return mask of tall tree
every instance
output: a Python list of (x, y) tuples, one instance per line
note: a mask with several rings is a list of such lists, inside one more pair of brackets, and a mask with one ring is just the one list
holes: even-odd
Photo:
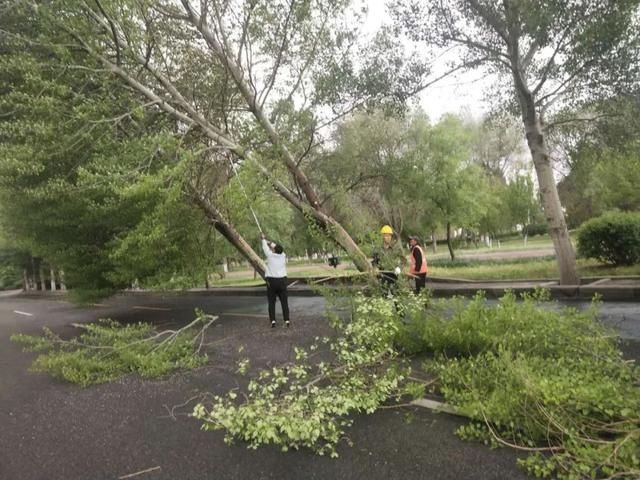
[[(65, 270), (67, 283), (91, 295), (102, 295), (127, 286), (135, 279), (170, 277), (183, 271), (204, 280), (213, 260), (211, 226), (205, 223), (194, 201), (183, 195), (184, 187), (204, 178), (210, 192), (227, 183), (228, 164), (222, 163), (222, 168), (200, 159), (207, 151), (190, 151), (192, 145), (202, 145), (198, 137), (178, 135), (175, 121), (157, 109), (141, 108), (139, 95), (110, 76), (104, 76), (100, 66), (82, 52), (61, 46), (52, 48), (61, 38), (27, 4), (17, 5), (1, 16), (0, 83), (0, 202), (0, 221), (15, 243)], [(209, 199), (199, 198), (206, 208), (207, 218), (217, 230), (233, 230), (233, 226), (208, 214)], [(258, 266), (262, 260), (254, 253)]]
[(409, 173), (410, 178), (420, 179), (420, 185), (410, 191), (415, 197), (415, 204), (426, 206), (427, 214), (438, 219), (445, 226), (450, 259), (455, 260), (452, 235), (452, 227), (466, 227), (477, 228), (480, 220), (486, 212), (488, 197), (488, 185), (480, 167), (473, 162), (472, 151), (474, 128), (459, 117), (452, 115), (447, 115), (416, 139), (416, 143), (406, 159), (413, 168), (413, 173)]
[[(401, 98), (399, 80), (421, 79), (424, 71), (412, 64), (409, 77), (391, 77), (395, 70), (382, 68), (394, 65), (397, 50), (387, 49), (358, 71), (351, 58), (357, 38), (343, 14), (349, 1), (318, 0), (303, 2), (292, 0), (271, 2), (214, 0), (170, 2), (165, 1), (103, 0), (88, 2), (57, 0), (41, 6), (36, 11), (67, 34), (68, 39), (142, 97), (146, 108), (159, 109), (173, 117), (183, 132), (197, 130), (206, 140), (206, 147), (231, 153), (236, 164), (253, 164), (281, 196), (323, 229), (346, 251), (360, 270), (371, 270), (368, 260), (341, 224), (324, 209), (318, 193), (310, 182), (303, 165), (309, 152), (318, 142), (318, 130), (332, 120), (316, 113), (330, 108), (336, 117), (346, 114), (378, 94), (391, 92)], [(221, 214), (200, 190), (207, 185), (197, 184), (193, 190), (195, 200), (218, 226)], [(251, 260), (252, 252), (238, 235), (222, 232)], [(306, 121), (297, 121), (293, 129), (287, 121), (292, 110)], [(384, 38), (375, 45), (379, 49), (388, 46)], [(289, 175), (283, 180), (282, 169)]]
[(556, 253), (561, 284), (574, 284), (578, 282), (574, 251), (571, 245), (555, 182), (546, 138), (547, 118), (552, 112), (553, 105), (608, 94), (638, 73), (638, 0), (569, 1), (561, 0), (505, 0), (497, 2), (492, 0), (463, 0), (419, 2), (415, 0), (396, 0), (395, 5), (396, 17), (403, 28), (416, 40), (442, 47), (459, 48), (462, 62), (474, 61), (488, 71), (500, 73), (509, 78), (514, 98), (519, 110), (535, 168), (545, 214)]
[(455, 116), (447, 116), (433, 126), (423, 112), (418, 111), (401, 119), (387, 117), (380, 112), (369, 115), (360, 114), (349, 119), (337, 128), (335, 152), (326, 160), (333, 183), (338, 192), (348, 191), (362, 200), (363, 210), (372, 213), (377, 228), (383, 222), (391, 224), (400, 236), (419, 233), (425, 236), (432, 233), (437, 226), (443, 225), (447, 227), (451, 257), (455, 257), (451, 233), (454, 227), (477, 227), (487, 205), (487, 185), (481, 168), (473, 161), (472, 148), (476, 127)]

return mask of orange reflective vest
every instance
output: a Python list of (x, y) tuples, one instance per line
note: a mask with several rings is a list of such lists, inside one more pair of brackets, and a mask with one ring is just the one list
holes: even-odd
[(410, 263), (410, 273), (414, 274), (421, 273), (427, 273), (427, 265), (426, 258), (423, 251), (420, 246), (417, 245), (412, 248), (417, 249), (416, 248), (420, 251), (422, 260), (421, 264), (418, 269), (415, 263), (415, 258), (413, 254), (413, 249), (412, 249), (411, 253), (409, 257)]

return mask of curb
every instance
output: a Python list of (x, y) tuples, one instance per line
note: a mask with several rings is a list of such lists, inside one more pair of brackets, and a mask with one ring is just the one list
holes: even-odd
[[(473, 296), (479, 291), (483, 291), (488, 298), (500, 298), (508, 291), (512, 291), (517, 294), (532, 293), (537, 289), (542, 288), (549, 290), (551, 298), (565, 300), (591, 300), (595, 295), (599, 295), (603, 301), (619, 301), (640, 302), (640, 279), (632, 278), (633, 282), (625, 284), (606, 284), (612, 279), (600, 278), (586, 284), (578, 285), (557, 285), (556, 281), (547, 280), (539, 281), (507, 282), (446, 282), (441, 283), (432, 281), (427, 283), (427, 287), (435, 298), (447, 298), (457, 296)], [(123, 291), (117, 294), (122, 296), (183, 295), (206, 296), (245, 296), (249, 297), (266, 296), (265, 286), (250, 287), (215, 287), (208, 289), (172, 290), (131, 290)], [(289, 287), (288, 291), (289, 297), (321, 297), (321, 293), (311, 285), (302, 284)], [(62, 292), (30, 292), (18, 293), (14, 296), (35, 298), (58, 297), (64, 296)], [(347, 289), (355, 291), (361, 291), (367, 288), (363, 285), (354, 285), (337, 287), (330, 285), (326, 285), (322, 289), (331, 290)]]
[[(450, 284), (445, 286), (431, 284), (428, 288), (436, 298), (447, 298), (457, 296), (473, 296), (479, 291), (484, 291), (488, 298), (500, 298), (508, 291), (512, 291), (517, 294), (532, 293), (539, 288), (545, 288), (549, 290), (551, 298), (556, 299), (591, 300), (596, 293), (605, 301), (640, 301), (640, 285), (610, 286), (600, 285), (590, 286), (570, 285), (566, 286), (550, 285), (543, 283), (520, 286), (516, 284), (500, 285), (486, 284)], [(122, 292), (121, 295), (141, 296), (162, 294), (171, 295), (220, 296), (245, 296), (249, 297), (262, 296), (266, 294), (264, 287), (220, 287), (207, 290), (167, 291), (132, 291)], [(320, 297), (323, 295), (312, 288), (304, 286), (295, 286), (288, 289), (289, 297)], [(349, 289), (358, 290), (364, 290), (364, 286), (353, 286)], [(326, 286), (329, 291), (336, 287)]]

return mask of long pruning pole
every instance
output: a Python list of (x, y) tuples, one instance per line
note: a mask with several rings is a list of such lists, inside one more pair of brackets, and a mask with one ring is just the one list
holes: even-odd
[(262, 229), (257, 216), (254, 210), (251, 205), (251, 202), (249, 198), (245, 188), (235, 167), (231, 159), (232, 158), (227, 157), (231, 168), (233, 172), (234, 172), (239, 183), (242, 191), (247, 201), (250, 210), (252, 214), (256, 224), (261, 234), (264, 233)]

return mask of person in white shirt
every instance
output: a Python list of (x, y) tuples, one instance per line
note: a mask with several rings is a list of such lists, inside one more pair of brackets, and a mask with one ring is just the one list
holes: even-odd
[(266, 264), (265, 279), (267, 286), (268, 306), (269, 316), (272, 328), (276, 327), (275, 314), (275, 309), (276, 297), (280, 299), (283, 316), (286, 327), (290, 326), (287, 292), (286, 256), (281, 246), (272, 242), (267, 241), (264, 234), (262, 234), (262, 246), (266, 259)]

